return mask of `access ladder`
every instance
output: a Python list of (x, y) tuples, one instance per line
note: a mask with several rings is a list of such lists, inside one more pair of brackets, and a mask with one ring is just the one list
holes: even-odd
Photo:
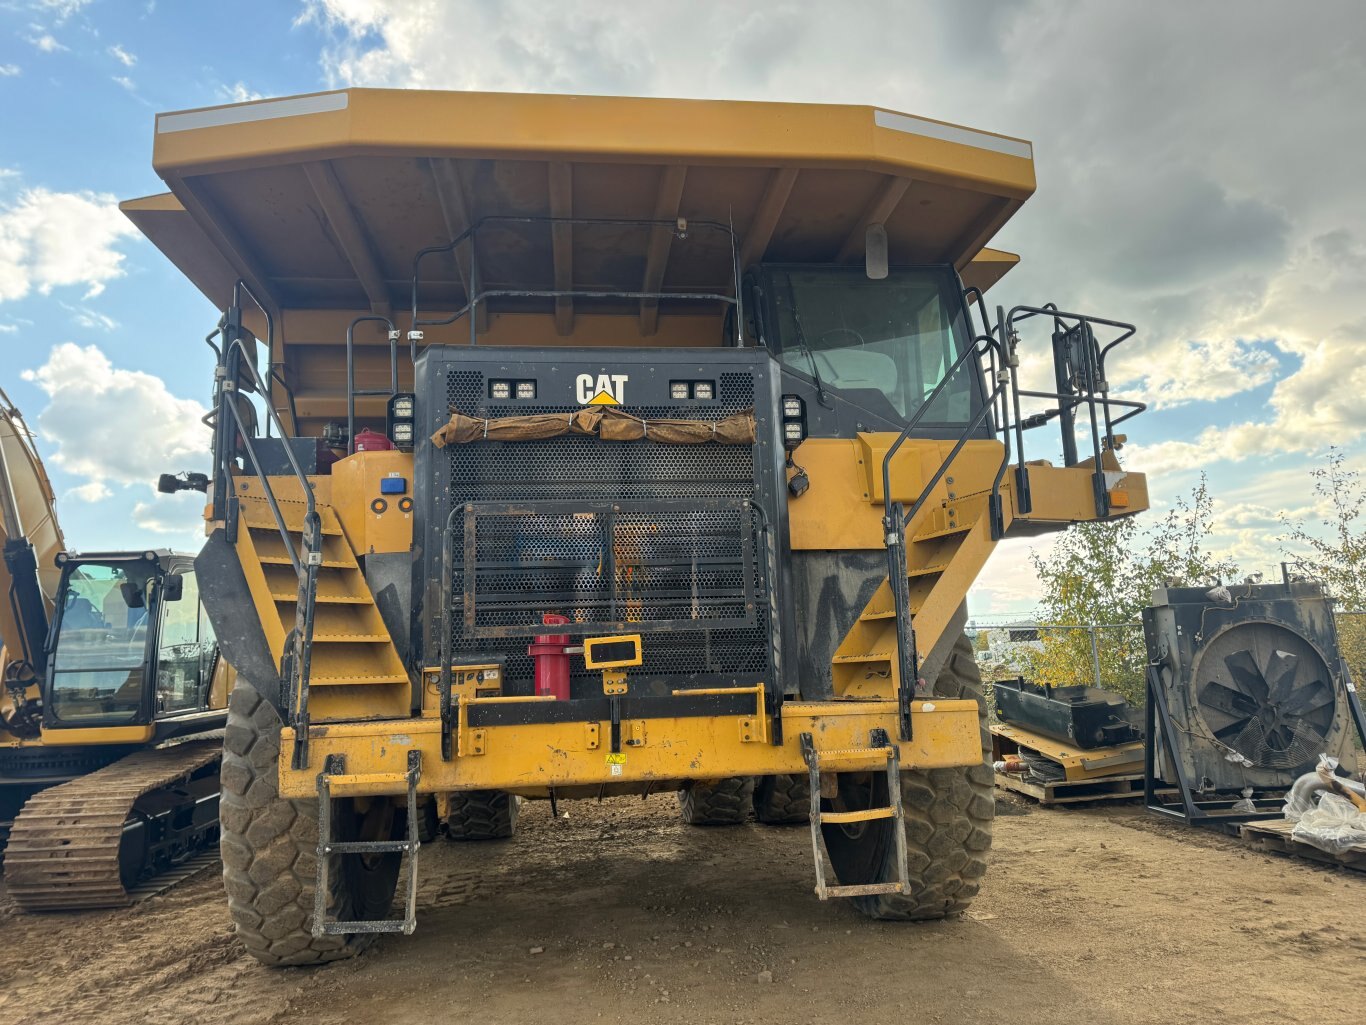
[[(817, 751), (810, 733), (801, 734), (800, 739), (803, 756), (809, 771), (810, 798), (810, 823), (816, 874), (815, 892), (821, 901), (834, 897), (856, 897), (910, 892), (908, 857), (900, 783), (899, 751), (897, 745), (891, 742), (885, 730), (880, 728), (870, 731), (870, 747)], [(829, 886), (826, 881), (823, 851), (822, 826), (873, 822), (891, 819), (896, 847), (897, 881)], [(821, 773), (870, 772), (884, 769), (887, 777), (888, 805), (848, 811), (821, 811)]]
[[(319, 837), (317, 852), (318, 871), (314, 897), (313, 936), (389, 933), (411, 934), (415, 931), (419, 850), (420, 846), (417, 789), (421, 774), (421, 752), (409, 751), (406, 773), (346, 774), (343, 755), (328, 755), (324, 771), (318, 775)], [(330, 891), (331, 854), (382, 855), (391, 853), (409, 854), (409, 863), (404, 918), (391, 920), (335, 920), (327, 917), (327, 901)], [(406, 790), (407, 807), (406, 840), (338, 841), (332, 838), (332, 798), (353, 793), (372, 795), (402, 785)]]

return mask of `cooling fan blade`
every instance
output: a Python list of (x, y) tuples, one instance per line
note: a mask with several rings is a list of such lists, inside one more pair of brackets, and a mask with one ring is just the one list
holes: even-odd
[(1335, 699), (1326, 665), (1313, 647), (1301, 637), (1274, 624), (1250, 623), (1236, 626), (1213, 639), (1200, 661), (1208, 669), (1198, 691), (1198, 708), (1215, 739), (1261, 768), (1286, 769), (1303, 765), (1318, 755), (1331, 728)]

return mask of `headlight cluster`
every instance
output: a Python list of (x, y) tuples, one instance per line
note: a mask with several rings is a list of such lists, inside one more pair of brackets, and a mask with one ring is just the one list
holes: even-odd
[(528, 400), (535, 399), (537, 395), (537, 383), (533, 380), (494, 380), (489, 382), (489, 397), (494, 400), (509, 400), (514, 398), (518, 400)]
[(784, 447), (790, 450), (799, 446), (806, 437), (807, 429), (804, 400), (798, 395), (784, 395), (781, 399), (783, 441)]
[(402, 393), (390, 397), (386, 412), (386, 432), (389, 438), (398, 449), (412, 449), (415, 433), (415, 396), (409, 393)]
[(711, 381), (670, 381), (670, 397), (674, 400), (695, 400), (710, 401), (715, 399), (715, 383)]

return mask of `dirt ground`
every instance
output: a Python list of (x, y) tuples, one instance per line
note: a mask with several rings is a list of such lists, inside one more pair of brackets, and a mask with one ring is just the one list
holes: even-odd
[(416, 936), (386, 938), (359, 959), (316, 969), (269, 970), (258, 966), (234, 945), (217, 875), (210, 870), (130, 910), (21, 917), (0, 897), (0, 1020), (17, 1025), (54, 1022), (120, 1025), (427, 1022), (540, 1023), (803, 1023), (904, 1021), (958, 1023), (1259, 1023), (1359, 1021), (1366, 966), (1366, 875), (1251, 852), (1236, 841), (1152, 820), (1134, 806), (1053, 811), (1002, 801), (988, 882), (967, 918), (925, 926), (870, 922), (837, 901), (821, 905), (812, 894), (809, 835), (804, 827), (689, 828), (679, 824), (671, 794), (649, 799), (567, 804), (569, 820), (553, 821), (544, 802), (525, 806), (516, 840), (489, 844), (432, 843), (421, 850), (422, 895)]

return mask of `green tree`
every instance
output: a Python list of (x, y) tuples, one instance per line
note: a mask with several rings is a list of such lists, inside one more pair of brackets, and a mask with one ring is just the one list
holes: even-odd
[(1325, 509), (1314, 526), (1282, 514), (1281, 520), (1288, 532), (1280, 538), (1282, 551), (1312, 577), (1320, 581), (1336, 603), (1340, 646), (1356, 680), (1366, 679), (1366, 522), (1362, 518), (1366, 500), (1366, 480), (1360, 472), (1347, 466), (1344, 451), (1335, 447), (1329, 449), (1323, 465), (1312, 470), (1313, 496)]
[[(1040, 585), (1039, 617), (1042, 646), (1023, 655), (1023, 671), (1035, 681), (1057, 685), (1090, 684), (1095, 680), (1095, 662), (1099, 660), (1101, 685), (1141, 704), (1144, 693), (1145, 654), (1139, 616), (1157, 587), (1214, 585), (1237, 574), (1237, 567), (1207, 550), (1213, 523), (1213, 501), (1203, 476), (1189, 498), (1181, 498), (1156, 525), (1144, 531), (1138, 517), (1074, 526), (1061, 535), (1049, 555), (1031, 554)], [(1049, 626), (1099, 626), (1094, 653), (1091, 634), (1084, 630), (1048, 630)]]

